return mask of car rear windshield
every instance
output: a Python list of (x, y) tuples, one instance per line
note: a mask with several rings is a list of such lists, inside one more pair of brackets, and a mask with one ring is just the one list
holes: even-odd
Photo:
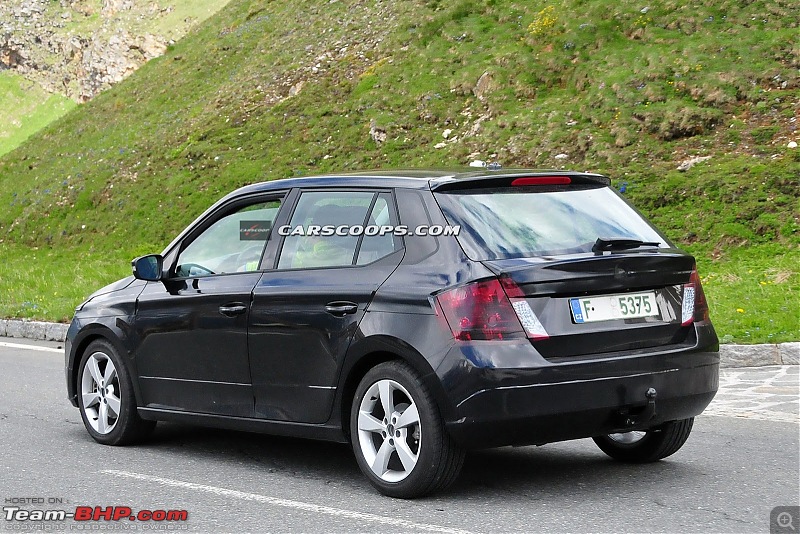
[(660, 247), (670, 246), (666, 238), (661, 235), (633, 208), (613, 190), (604, 186), (545, 186), (456, 190), (434, 194), (449, 224), (461, 226), (457, 239), (469, 257), (474, 260), (486, 260), (559, 255), (590, 252), (597, 239), (632, 239), (647, 242), (658, 242)]

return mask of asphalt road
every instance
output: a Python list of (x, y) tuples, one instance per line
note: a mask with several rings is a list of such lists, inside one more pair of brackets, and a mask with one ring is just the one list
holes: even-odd
[[(186, 523), (125, 522), (88, 524), (70, 521), (25, 522), (0, 520), (0, 530), (27, 531), (44, 526), (49, 530), (140, 531), (148, 529), (214, 532), (603, 532), (770, 532), (770, 512), (775, 506), (800, 504), (798, 366), (723, 371), (722, 391), (707, 415), (698, 416), (689, 442), (671, 458), (653, 465), (631, 466), (611, 461), (588, 440), (533, 447), (500, 449), (470, 454), (461, 478), (449, 492), (413, 502), (380, 497), (363, 479), (347, 446), (160, 423), (149, 443), (119, 449), (95, 444), (84, 430), (78, 411), (65, 398), (63, 359), (55, 344), (0, 338), (0, 495), (4, 508), (74, 511), (76, 506), (128, 506), (135, 510), (188, 510)], [(49, 349), (44, 351), (13, 346), (21, 344)], [(43, 498), (44, 504), (27, 503), (28, 498)]]

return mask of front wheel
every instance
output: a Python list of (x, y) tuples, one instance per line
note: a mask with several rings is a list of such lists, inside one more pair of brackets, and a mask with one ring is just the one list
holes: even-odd
[(610, 434), (592, 438), (601, 450), (614, 459), (631, 463), (644, 463), (655, 462), (671, 455), (680, 449), (687, 440), (692, 429), (694, 418), (670, 422), (656, 428), (646, 431), (632, 431), (624, 433)]
[(84, 424), (90, 435), (99, 443), (111, 445), (122, 445), (142, 439), (154, 428), (155, 422), (142, 420), (137, 413), (137, 407), (130, 375), (124, 363), (112, 345), (104, 340), (98, 340), (91, 343), (85, 351), (80, 363), (78, 380), (79, 406)]
[(373, 486), (384, 495), (402, 498), (414, 498), (447, 488), (457, 478), (464, 461), (464, 452), (452, 440), (444, 427), (433, 397), (414, 370), (404, 362), (392, 361), (377, 365), (367, 373), (358, 386), (352, 405), (350, 422), (351, 440), (358, 465)]

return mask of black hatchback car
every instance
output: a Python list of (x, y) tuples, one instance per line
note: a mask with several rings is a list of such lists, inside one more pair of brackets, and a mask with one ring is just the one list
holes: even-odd
[(359, 466), (372, 485), (386, 495), (409, 498), (442, 489), (457, 479), (467, 449), (544, 443), (591, 437), (610, 457), (629, 462), (653, 462), (675, 453), (689, 437), (694, 417), (706, 409), (718, 387), (719, 347), (693, 257), (676, 248), (610, 187), (608, 178), (596, 174), (550, 171), (487, 171), (455, 173), (429, 171), (387, 172), (286, 179), (248, 186), (227, 195), (198, 218), (161, 253), (133, 260), (133, 275), (95, 293), (77, 308), (66, 343), (66, 380), (69, 400), (79, 408), (88, 433), (101, 444), (121, 445), (141, 439), (161, 420), (351, 443)]

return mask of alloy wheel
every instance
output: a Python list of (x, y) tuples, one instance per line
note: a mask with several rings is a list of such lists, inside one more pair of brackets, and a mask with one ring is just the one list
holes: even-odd
[(624, 444), (632, 444), (636, 443), (640, 441), (645, 437), (646, 433), (645, 431), (629, 431), (631, 432), (609, 434), (608, 437), (612, 440), (617, 443)]
[(385, 482), (398, 482), (409, 476), (414, 469), (418, 461), (421, 443), (423, 438), (417, 406), (406, 388), (394, 380), (382, 379), (371, 385), (362, 398), (359, 408), (357, 425), (359, 445), (364, 458), (374, 474)]
[(82, 372), (81, 383), (82, 406), (88, 422), (97, 433), (103, 435), (110, 433), (115, 427), (119, 419), (121, 407), (119, 378), (115, 367), (108, 355), (101, 352), (94, 352), (87, 358)]

